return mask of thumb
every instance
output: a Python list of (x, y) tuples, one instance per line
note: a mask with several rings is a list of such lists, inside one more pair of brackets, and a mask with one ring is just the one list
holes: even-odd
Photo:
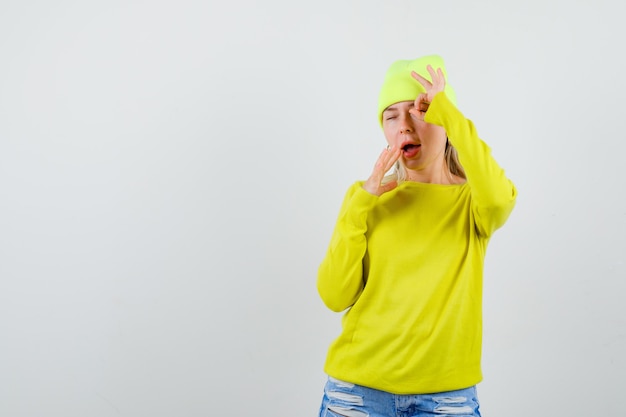
[(389, 192), (397, 187), (397, 183), (396, 179), (385, 184), (380, 186), (381, 195), (383, 193)]
[(428, 110), (430, 103), (429, 96), (428, 98), (428, 93), (420, 93), (417, 97), (414, 102), (414, 108), (419, 112), (425, 112)]

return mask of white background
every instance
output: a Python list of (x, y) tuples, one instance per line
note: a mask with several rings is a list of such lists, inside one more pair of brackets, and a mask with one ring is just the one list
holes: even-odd
[(377, 93), (390, 62), (438, 52), (444, 59), (460, 106), (520, 191), (511, 220), (493, 237), (486, 261), (485, 291), (484, 380), (478, 387), (485, 417), (620, 415), (626, 378), (626, 283), (626, 208), (623, 179), (625, 66), (623, 55), (624, 25), (619, 3), (612, 0), (546, 1), (223, 1), (1, 1), (0, 12), (0, 415), (9, 417), (200, 416), (315, 416), (325, 380), (322, 368), (327, 348), (340, 329), (340, 316), (325, 309), (315, 289), (317, 267), (326, 250), (343, 194), (352, 181), (366, 177), (385, 142), (376, 121)]

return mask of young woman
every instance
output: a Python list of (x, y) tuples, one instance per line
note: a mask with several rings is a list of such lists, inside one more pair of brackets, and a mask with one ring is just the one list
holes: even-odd
[[(380, 155), (369, 178), (355, 183), (347, 190), (327, 253), (319, 268), (317, 285), (322, 300), (334, 312), (344, 311), (341, 335), (330, 345), (324, 370), (329, 376), (320, 410), (320, 416), (378, 417), (446, 415), (480, 416), (475, 386), (481, 380), (482, 302), (482, 282), (484, 257), (490, 237), (507, 219), (515, 204), (516, 189), (492, 156), (489, 148), (478, 136), (473, 124), (456, 108), (454, 91), (447, 85), (444, 63), (439, 56), (433, 55), (407, 61), (397, 61), (387, 71), (379, 97), (378, 115), (388, 146)], [(384, 176), (394, 166), (393, 174)]]

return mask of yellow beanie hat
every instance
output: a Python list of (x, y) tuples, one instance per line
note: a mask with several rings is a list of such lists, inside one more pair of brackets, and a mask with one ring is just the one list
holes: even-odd
[(443, 60), (439, 55), (430, 55), (411, 60), (399, 60), (393, 63), (386, 73), (382, 87), (379, 95), (378, 108), (378, 116), (379, 122), (382, 127), (382, 113), (389, 106), (399, 102), (415, 100), (419, 94), (425, 92), (424, 87), (415, 79), (411, 75), (411, 71), (414, 71), (431, 82), (432, 80), (430, 74), (427, 69), (427, 65), (431, 65), (435, 71), (439, 68), (441, 68), (446, 79), (445, 93), (449, 100), (456, 104), (456, 96), (452, 88), (447, 81), (447, 74)]

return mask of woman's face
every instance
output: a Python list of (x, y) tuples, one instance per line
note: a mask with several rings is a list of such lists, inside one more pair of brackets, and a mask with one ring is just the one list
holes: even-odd
[(400, 158), (407, 169), (414, 170), (423, 170), (443, 161), (447, 137), (443, 127), (427, 123), (410, 113), (409, 110), (414, 109), (414, 101), (397, 102), (385, 109), (382, 116), (383, 122), (383, 131), (389, 146), (403, 149)]

